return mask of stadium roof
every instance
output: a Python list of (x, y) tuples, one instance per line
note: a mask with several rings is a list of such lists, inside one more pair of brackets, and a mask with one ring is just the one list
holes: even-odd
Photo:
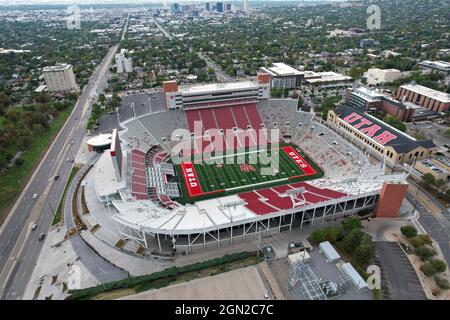
[(180, 91), (181, 91), (183, 95), (189, 94), (200, 93), (217, 92), (230, 90), (245, 89), (252, 89), (259, 88), (259, 83), (252, 81), (241, 81), (243, 82), (220, 83), (210, 84), (198, 85), (188, 86), (184, 86), (180, 87)]
[[(379, 133), (386, 131), (395, 135), (396, 138), (388, 141), (385, 145), (393, 148), (396, 152), (401, 153), (405, 153), (415, 149), (419, 147), (430, 148), (435, 147), (435, 144), (430, 140), (417, 140), (393, 127), (378, 119), (368, 114), (366, 114), (350, 106), (345, 105), (336, 109), (335, 113), (342, 119), (354, 113), (358, 114), (360, 116), (369, 120), (374, 124), (380, 127)], [(368, 138), (373, 139), (364, 133), (359, 130), (361, 129), (356, 129)]]

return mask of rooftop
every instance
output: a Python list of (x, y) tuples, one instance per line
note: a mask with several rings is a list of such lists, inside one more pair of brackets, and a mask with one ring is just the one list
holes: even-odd
[(431, 61), (427, 60), (419, 63), (419, 65), (439, 69), (443, 69), (445, 70), (450, 71), (450, 63), (445, 61)]
[(450, 94), (449, 94), (442, 92), (426, 87), (416, 84), (408, 84), (406, 85), (402, 85), (401, 88), (403, 88), (407, 90), (415, 92), (422, 95), (439, 101), (445, 103), (449, 103), (450, 101)]
[(43, 72), (57, 71), (61, 71), (66, 70), (72, 67), (72, 65), (63, 63), (64, 64), (58, 64), (54, 66), (47, 66), (43, 68)]
[(272, 75), (279, 76), (287, 76), (298, 75), (302, 75), (303, 73), (283, 63), (274, 63), (273, 62), (272, 67), (260, 68), (268, 72)]
[[(354, 108), (347, 105), (344, 105), (336, 109), (336, 114), (342, 119), (351, 114), (355, 113), (371, 121), (373, 125), (377, 125), (383, 130), (379, 130), (379, 133), (386, 131), (395, 135), (397, 137), (389, 141), (384, 145), (393, 148), (396, 152), (403, 153), (408, 152), (415, 149), (419, 147), (430, 148), (435, 147), (434, 143), (430, 140), (417, 140), (403, 132), (372, 116), (364, 113)], [(361, 132), (360, 129), (356, 129), (371, 140), (372, 138)]]
[(244, 81), (240, 82), (222, 83), (217, 83), (200, 85), (184, 86), (180, 87), (180, 91), (184, 94), (197, 93), (204, 93), (222, 91), (242, 89), (255, 89), (259, 88), (259, 83), (252, 81)]

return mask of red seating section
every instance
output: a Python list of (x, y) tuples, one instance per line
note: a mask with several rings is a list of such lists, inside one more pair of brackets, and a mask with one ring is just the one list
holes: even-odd
[[(217, 129), (230, 130), (234, 128), (243, 129), (236, 132), (236, 136), (233, 143), (232, 138), (228, 137), (228, 144), (224, 141), (219, 143), (220, 147), (215, 147), (215, 150), (220, 151), (232, 148), (244, 148), (266, 144), (266, 137), (264, 134), (261, 142), (259, 138), (258, 130), (262, 121), (255, 103), (223, 107), (186, 110), (186, 115), (189, 128), (191, 132), (195, 132), (194, 121), (201, 121), (203, 130), (204, 131), (214, 128)], [(193, 152), (197, 154), (205, 152), (205, 147), (211, 143), (208, 141), (202, 141), (201, 137), (195, 138)], [(251, 132), (243, 132), (242, 130), (246, 131), (248, 124), (257, 131)]]
[(133, 171), (131, 179), (131, 183), (132, 195), (136, 197), (137, 199), (141, 200), (148, 199), (148, 192), (146, 183), (145, 160), (145, 153), (139, 150), (135, 149), (131, 151), (131, 155), (132, 165)]
[[(239, 194), (239, 197), (248, 203), (245, 205), (249, 210), (258, 215), (273, 213), (280, 210), (287, 210), (302, 206), (323, 202), (348, 196), (348, 195), (337, 191), (315, 187), (305, 182), (301, 182), (292, 184), (259, 190), (252, 191)], [(285, 195), (286, 191), (303, 187), (305, 191), (294, 196)]]

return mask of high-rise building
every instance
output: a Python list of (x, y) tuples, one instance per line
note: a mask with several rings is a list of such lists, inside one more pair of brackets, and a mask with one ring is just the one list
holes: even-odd
[(248, 0), (244, 0), (244, 10), (245, 12), (249, 12), (251, 9), (250, 5), (250, 1)]
[(231, 3), (227, 3), (226, 6), (226, 11), (231, 11), (231, 7), (232, 7)]
[(54, 66), (43, 67), (43, 75), (49, 92), (68, 91), (73, 91), (78, 90), (72, 65), (68, 64), (58, 64)]
[(210, 3), (205, 3), (205, 9), (206, 11), (210, 11)]
[(223, 3), (221, 2), (217, 2), (216, 5), (216, 11), (220, 13), (223, 12)]
[(133, 71), (132, 62), (132, 58), (126, 56), (128, 52), (127, 50), (123, 49), (122, 48), (121, 52), (115, 55), (116, 66), (117, 68), (117, 73), (128, 73)]
[(179, 4), (177, 3), (172, 3), (170, 7), (171, 8), (171, 12), (174, 13), (178, 13), (182, 10), (179, 9), (181, 9)]

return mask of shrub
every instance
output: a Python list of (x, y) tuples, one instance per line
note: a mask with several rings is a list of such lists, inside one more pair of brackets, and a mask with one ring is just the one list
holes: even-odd
[(435, 276), (434, 279), (438, 287), (443, 290), (449, 290), (450, 288), (450, 283), (447, 279), (440, 276)]
[(427, 276), (432, 276), (438, 273), (444, 272), (446, 268), (446, 264), (442, 260), (434, 259), (433, 260), (429, 260), (424, 263), (420, 268), (421, 271)]
[(349, 217), (343, 221), (342, 226), (345, 232), (348, 233), (354, 229), (361, 229), (362, 227), (362, 225), (359, 219), (354, 217)]
[(417, 248), (426, 244), (431, 246), (432, 245), (432, 241), (430, 237), (428, 235), (420, 234), (422, 235), (417, 235), (409, 239), (410, 243), (416, 248)]
[(320, 243), (324, 241), (325, 241), (325, 235), (323, 230), (321, 229), (315, 229), (311, 234), (311, 239), (315, 241), (316, 243)]
[(430, 258), (436, 254), (436, 252), (431, 246), (427, 245), (423, 245), (418, 247), (417, 247), (415, 251), (416, 255), (423, 261), (424, 261)]
[(403, 235), (407, 237), (407, 238), (411, 238), (416, 236), (417, 234), (417, 229), (415, 227), (408, 225), (400, 228), (401, 231)]

